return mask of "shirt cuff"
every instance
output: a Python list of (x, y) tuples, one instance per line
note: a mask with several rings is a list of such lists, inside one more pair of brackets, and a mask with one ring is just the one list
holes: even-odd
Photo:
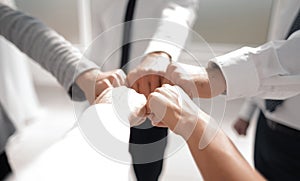
[(172, 57), (172, 61), (177, 61), (181, 53), (181, 52), (185, 45), (185, 43), (189, 33), (189, 27), (185, 19), (180, 18), (176, 21), (169, 18), (174, 17), (170, 15), (167, 15), (162, 16), (167, 18), (163, 18), (159, 23), (159, 26), (156, 31), (149, 44), (145, 52), (146, 54), (149, 53), (159, 51), (163, 51), (167, 53)]
[(154, 52), (165, 52), (169, 55), (171, 56), (172, 61), (177, 61), (180, 55), (181, 51), (182, 48), (179, 47), (174, 45), (173, 46), (171, 42), (167, 42), (156, 40), (152, 40), (154, 41), (151, 41), (148, 47), (145, 52), (145, 54), (148, 54)]
[(209, 61), (208, 67), (215, 64), (219, 67), (222, 72), (225, 79), (227, 88), (226, 91), (227, 99), (233, 99), (255, 95), (259, 87), (259, 79), (255, 65), (249, 58), (250, 52), (254, 49), (249, 47), (245, 47), (229, 53), (215, 58)]
[(98, 65), (95, 64), (95, 63), (88, 60), (85, 61), (81, 60), (76, 67), (75, 73), (72, 79), (73, 80), (64, 81), (67, 83), (63, 85), (66, 90), (68, 90), (68, 92), (73, 101), (84, 101), (86, 98), (84, 94), (84, 93), (75, 82), (75, 81), (79, 75), (89, 70), (95, 69), (99, 69)]

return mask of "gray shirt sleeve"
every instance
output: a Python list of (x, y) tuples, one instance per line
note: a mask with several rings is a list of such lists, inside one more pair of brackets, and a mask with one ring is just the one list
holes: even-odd
[(57, 78), (58, 82), (70, 93), (72, 92), (73, 100), (83, 100), (84, 94), (74, 82), (77, 76), (85, 71), (99, 67), (89, 60), (83, 60), (81, 53), (61, 36), (38, 20), (19, 11), (14, 10), (0, 3), (0, 34), (17, 46), (20, 50), (26, 54)]

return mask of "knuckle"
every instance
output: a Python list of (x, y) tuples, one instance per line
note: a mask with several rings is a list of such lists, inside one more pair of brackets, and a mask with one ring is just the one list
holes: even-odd
[(159, 97), (159, 93), (158, 92), (154, 92), (149, 95), (149, 100), (155, 100)]
[[(155, 92), (159, 93), (163, 92), (163, 88), (161, 87), (159, 87), (155, 89)], [(163, 87), (165, 85), (164, 83)]]

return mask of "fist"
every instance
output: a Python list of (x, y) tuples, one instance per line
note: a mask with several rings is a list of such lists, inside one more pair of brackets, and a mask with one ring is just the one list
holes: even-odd
[(247, 130), (249, 125), (249, 121), (244, 120), (240, 118), (235, 122), (234, 126), (233, 126), (236, 131), (239, 135), (245, 135), (247, 134)]
[(166, 69), (170, 62), (170, 58), (167, 54), (160, 52), (158, 53), (151, 53), (149, 54), (143, 59), (141, 64), (135, 69), (128, 73), (127, 77), (127, 81), (130, 87), (137, 91), (137, 92), (145, 95), (146, 97), (157, 88), (162, 86), (163, 84), (168, 83), (167, 79), (164, 78)]
[(147, 103), (146, 97), (142, 94), (137, 93), (135, 90), (122, 86), (120, 87), (114, 88), (108, 88), (101, 93), (94, 102), (94, 104), (111, 104), (115, 114), (119, 116), (116, 116), (123, 121), (126, 122), (129, 120), (130, 126), (136, 126), (143, 123), (146, 119), (146, 101)]

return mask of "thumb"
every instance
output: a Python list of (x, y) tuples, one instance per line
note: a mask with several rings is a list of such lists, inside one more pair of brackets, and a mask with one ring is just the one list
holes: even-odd
[(146, 105), (144, 106), (138, 110), (136, 116), (139, 117), (145, 117), (147, 112), (147, 110)]
[(165, 75), (167, 79), (172, 80), (172, 75), (174, 71), (175, 71), (177, 67), (177, 63), (175, 62), (171, 62), (173, 63), (169, 64), (166, 70), (166, 74)]
[(146, 106), (143, 107), (138, 110), (137, 111), (137, 112), (130, 115), (129, 119), (130, 125), (131, 127), (140, 125), (141, 124), (146, 120)]
[(113, 88), (113, 86), (109, 80), (107, 79), (103, 79), (101, 80), (96, 82), (95, 85), (95, 95), (96, 97), (100, 95), (102, 92), (108, 88)]

